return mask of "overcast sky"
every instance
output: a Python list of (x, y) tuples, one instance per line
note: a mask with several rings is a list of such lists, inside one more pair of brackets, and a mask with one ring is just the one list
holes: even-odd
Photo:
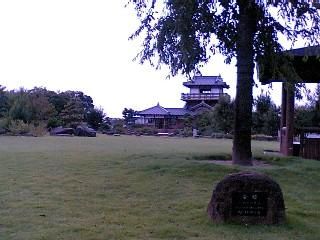
[[(24, 87), (28, 89), (38, 86), (57, 91), (72, 90), (79, 90), (92, 97), (96, 106), (101, 106), (110, 117), (121, 117), (121, 112), (125, 107), (140, 110), (150, 107), (159, 103), (165, 107), (182, 107), (184, 103), (180, 99), (180, 93), (189, 91), (181, 83), (186, 80), (183, 76), (167, 79), (167, 70), (157, 71), (147, 65), (140, 65), (132, 60), (140, 48), (141, 41), (128, 41), (128, 37), (138, 25), (133, 9), (123, 7), (128, 0), (49, 0), (1, 0), (0, 5), (0, 85), (6, 86), (9, 90)], [(217, 55), (202, 71), (204, 75), (221, 75), (230, 86), (227, 92), (234, 98), (235, 90), (236, 71), (234, 64), (228, 65), (224, 64), (223, 57)], [(280, 97), (279, 87), (276, 86), (272, 94), (274, 101), (279, 105)], [(260, 89), (255, 89), (255, 94), (260, 93)]]

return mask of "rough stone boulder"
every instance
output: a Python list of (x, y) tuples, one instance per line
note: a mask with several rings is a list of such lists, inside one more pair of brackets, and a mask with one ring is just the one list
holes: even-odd
[(208, 205), (207, 212), (210, 218), (216, 223), (233, 222), (244, 224), (277, 224), (285, 222), (285, 208), (282, 191), (278, 183), (277, 183), (269, 177), (263, 174), (251, 172), (242, 172), (228, 175), (216, 185), (210, 201)]
[(75, 135), (77, 136), (92, 137), (96, 137), (96, 131), (93, 129), (86, 126), (79, 125), (75, 130)]
[(50, 135), (55, 136), (70, 136), (74, 134), (74, 129), (72, 128), (65, 128), (60, 126), (60, 127), (55, 128), (51, 129), (50, 134)]
[(7, 130), (3, 128), (0, 128), (0, 135), (8, 133), (7, 132)]

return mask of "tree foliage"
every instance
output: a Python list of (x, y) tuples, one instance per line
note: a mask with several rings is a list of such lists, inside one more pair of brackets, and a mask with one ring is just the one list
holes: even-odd
[(5, 91), (5, 87), (1, 85), (0, 86), (0, 118), (6, 116), (7, 112), (8, 114), (9, 106), (8, 97)]
[(223, 132), (224, 133), (232, 133), (233, 129), (234, 119), (234, 101), (231, 100), (230, 96), (225, 95), (227, 96), (221, 96), (218, 102), (214, 107), (212, 113), (212, 117), (214, 120), (214, 128), (219, 130)]
[(301, 106), (296, 106), (295, 113), (295, 128), (316, 127), (320, 127), (320, 84), (318, 84), (312, 96), (311, 95), (309, 100), (310, 100), (309, 104), (308, 104)]
[(259, 134), (271, 135), (272, 136), (277, 136), (280, 125), (280, 108), (275, 105), (271, 99), (269, 95), (262, 93), (255, 100), (255, 110), (253, 113), (253, 124), (252, 128), (254, 133)]
[(317, 125), (314, 125), (315, 113), (314, 109), (310, 106), (307, 105), (303, 106), (298, 106), (295, 108), (294, 125), (295, 129), (299, 129), (307, 127), (318, 127), (318, 123)]
[(63, 110), (60, 114), (60, 116), (64, 124), (65, 125), (69, 127), (75, 127), (80, 124), (84, 122), (84, 118), (85, 114), (82, 104), (78, 101), (74, 99), (70, 99), (70, 100), (65, 106)]
[(205, 111), (199, 114), (195, 115), (186, 115), (184, 119), (184, 127), (189, 130), (191, 135), (192, 129), (197, 129), (200, 135), (210, 136), (215, 133), (221, 133), (228, 134), (232, 133), (233, 127), (234, 115), (233, 113), (234, 103), (228, 95), (220, 97), (218, 102), (211, 110)]
[(21, 120), (26, 123), (31, 121), (32, 117), (31, 107), (31, 103), (29, 101), (28, 95), (26, 90), (21, 88), (21, 89), (18, 90), (15, 95), (11, 95), (11, 101), (12, 103), (9, 112), (9, 116), (14, 120)]
[(129, 126), (133, 125), (135, 122), (135, 118), (137, 114), (137, 111), (136, 111), (131, 108), (127, 109), (129, 108), (124, 108), (124, 110), (122, 112), (123, 117), (126, 125)]
[(48, 98), (43, 90), (43, 89), (38, 88), (34, 88), (28, 92), (28, 94), (30, 109), (32, 115), (31, 118), (34, 121), (46, 121), (57, 114), (54, 106), (50, 103)]
[(106, 122), (105, 115), (102, 109), (95, 108), (91, 97), (79, 91), (56, 92), (41, 88), (36, 87), (30, 90), (24, 89), (23, 88), (16, 90), (6, 91), (5, 87), (0, 86), (0, 118), (2, 125), (11, 130), (16, 127), (19, 133), (21, 127), (29, 124), (39, 126), (47, 125), (47, 127), (55, 127), (63, 125), (68, 126), (74, 126), (80, 123), (85, 122), (97, 129), (102, 126), (107, 127)]
[(93, 108), (87, 113), (86, 120), (89, 125), (90, 126), (94, 129), (97, 130), (100, 128), (105, 128), (104, 126), (106, 116), (102, 108)]
[(310, 44), (319, 43), (320, 29), (320, 19), (318, 10), (311, 5), (309, 1), (269, 1), (235, 0), (228, 1), (222, 0), (169, 0), (164, 2), (155, 0), (129, 0), (134, 6), (141, 24), (137, 31), (130, 37), (144, 36), (143, 49), (137, 56), (141, 62), (150, 61), (153, 65), (158, 66), (163, 63), (170, 67), (171, 74), (175, 76), (178, 72), (189, 74), (193, 72), (198, 72), (202, 64), (207, 63), (210, 58), (217, 50), (227, 57), (225, 61), (229, 62), (232, 58), (237, 56), (237, 41), (242, 33), (238, 31), (240, 20), (243, 14), (242, 9), (248, 9), (254, 29), (254, 42), (253, 46), (255, 58), (260, 56), (271, 59), (273, 53), (282, 49), (278, 39), (279, 33), (283, 35), (291, 42), (295, 42), (298, 36), (308, 40)]

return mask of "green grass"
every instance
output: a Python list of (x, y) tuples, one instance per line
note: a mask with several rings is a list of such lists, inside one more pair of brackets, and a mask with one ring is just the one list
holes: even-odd
[(272, 164), (272, 168), (254, 168), (253, 170), (266, 173), (278, 181), (282, 188), (287, 209), (287, 223), (279, 226), (246, 226), (226, 224), (215, 225), (210, 221), (205, 213), (214, 185), (227, 174), (245, 169), (240, 167), (215, 165), (201, 161), (218, 158), (224, 159), (230, 156), (232, 145), (231, 140), (196, 139), (188, 138), (184, 139), (172, 138), (124, 136), (119, 137), (109, 136), (99, 136), (95, 138), (44, 137), (40, 138), (10, 137), (0, 137), (0, 239), (78, 239), (206, 239), (227, 240), (250, 239), (254, 240), (271, 239), (291, 240), (296, 239), (319, 239), (320, 233), (320, 162), (295, 158), (263, 157), (263, 149), (278, 149), (278, 143), (270, 142), (253, 142), (253, 150), (256, 158), (262, 158)]

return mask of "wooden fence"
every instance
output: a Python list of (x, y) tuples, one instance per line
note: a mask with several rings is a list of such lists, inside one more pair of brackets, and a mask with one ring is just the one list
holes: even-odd
[(320, 129), (318, 128), (307, 128), (303, 129), (300, 129), (300, 153), (299, 155), (304, 158), (320, 160), (320, 138), (314, 137), (308, 137), (308, 134), (306, 133), (315, 133), (319, 134), (320, 133)]

